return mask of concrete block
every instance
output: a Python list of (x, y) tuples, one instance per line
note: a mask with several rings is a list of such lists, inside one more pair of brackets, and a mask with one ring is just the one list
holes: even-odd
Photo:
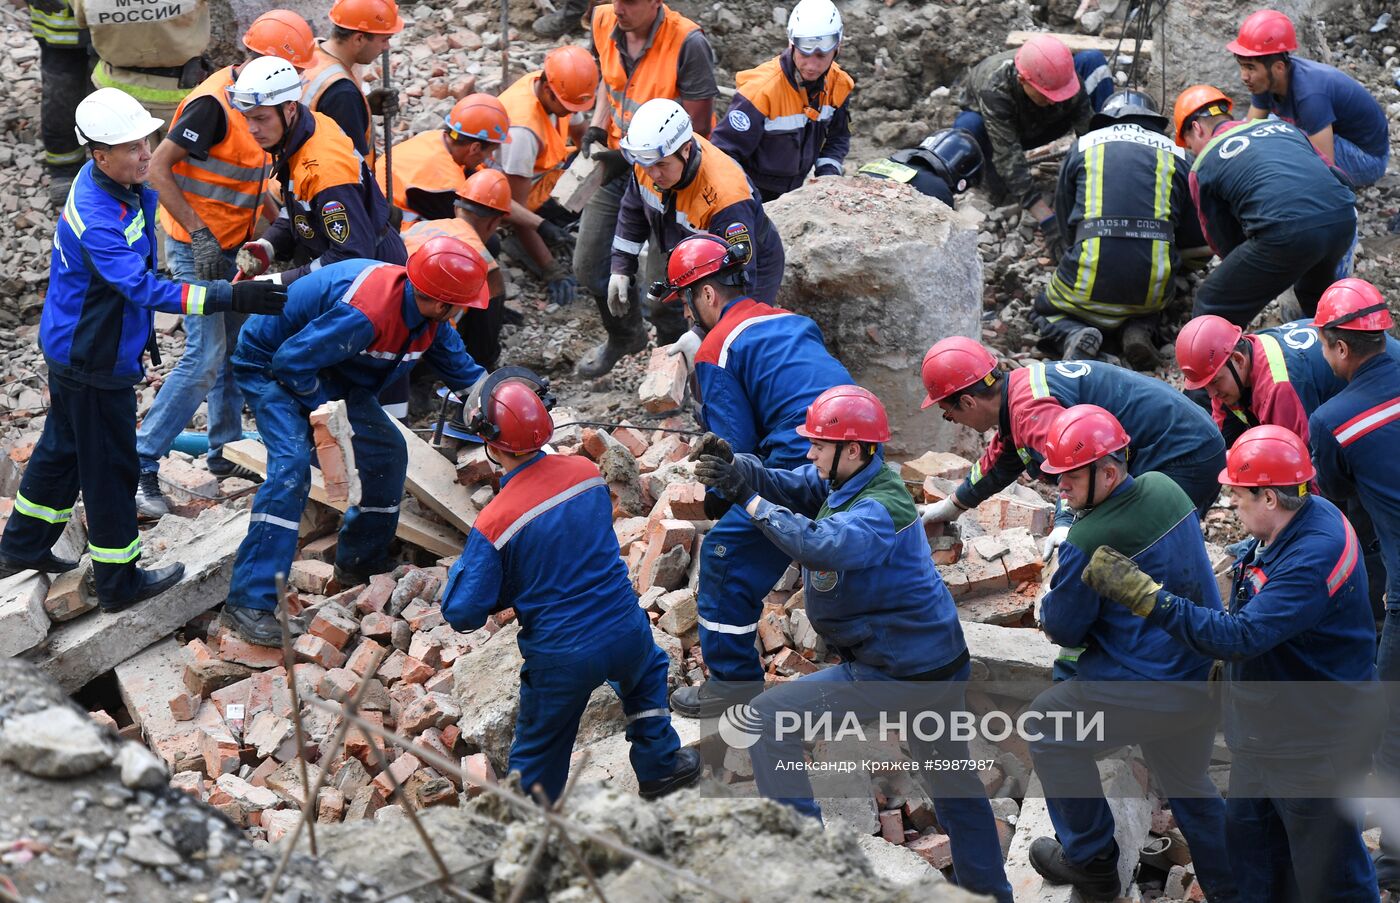
[(27, 570), (0, 581), (0, 657), (15, 657), (42, 644), (48, 634), (50, 621), (45, 609), (45, 602), (51, 585), (48, 577)]
[(567, 209), (576, 213), (581, 210), (604, 182), (605, 168), (593, 160), (580, 154), (575, 157), (573, 163), (563, 172), (553, 188), (550, 196)]
[(356, 467), (352, 440), (354, 433), (344, 399), (325, 403), (312, 412), (309, 418), (312, 428), (318, 462), (328, 498), (352, 507), (359, 503), (362, 489)]
[(972, 660), (972, 681), (995, 683), (995, 687), (979, 687), (984, 691), (1028, 701), (1049, 685), (1057, 648), (1038, 630), (964, 622), (962, 627)]

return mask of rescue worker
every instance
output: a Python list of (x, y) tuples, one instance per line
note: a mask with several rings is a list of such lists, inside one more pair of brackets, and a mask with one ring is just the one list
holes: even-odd
[(1051, 355), (1068, 360), (1097, 358), (1106, 339), (1135, 370), (1149, 370), (1157, 367), (1157, 325), (1161, 313), (1175, 296), (1175, 279), (1184, 255), (1209, 256), (1190, 195), (1188, 157), (1166, 134), (1169, 124), (1148, 95), (1128, 89), (1113, 94), (1090, 120), (1090, 130), (1070, 148), (1059, 171), (1055, 203), (1057, 226), (1065, 250), (1048, 285), (1034, 298), (1031, 317)]
[(317, 42), (313, 62), (306, 68), (304, 91), (300, 99), (310, 111), (323, 114), (340, 127), (353, 143), (355, 149), (373, 169), (375, 162), (375, 150), (373, 116), (394, 116), (399, 110), (397, 93), (379, 86), (366, 93), (356, 67), (378, 61), (404, 26), (395, 0), (335, 0), (329, 12), (331, 31), (330, 38)]
[(1238, 63), (1242, 82), (1252, 98), (1247, 118), (1258, 119), (1274, 116), (1299, 126), (1319, 153), (1342, 170), (1355, 188), (1369, 186), (1384, 176), (1391, 151), (1387, 117), (1374, 96), (1355, 79), (1329, 64), (1291, 55), (1299, 48), (1293, 23), (1284, 13), (1265, 8), (1250, 15), (1242, 23), (1237, 38), (1226, 45)]
[[(701, 27), (658, 0), (621, 0), (593, 8), (592, 39), (601, 74), (592, 119), (579, 150), (605, 168), (605, 181), (581, 212), (572, 268), (579, 283), (593, 294), (608, 340), (588, 352), (577, 366), (578, 375), (591, 379), (609, 372), (619, 358), (646, 348), (647, 339), (637, 307), (638, 293), (632, 285), (627, 304), (611, 302), (614, 242), (623, 197), (631, 182), (631, 169), (618, 151), (635, 113), (650, 99), (667, 98), (678, 102), (689, 116), (694, 133), (708, 138), (714, 123), (714, 99), (717, 94), (714, 53)], [(662, 254), (655, 254), (652, 273), (660, 274)], [(667, 331), (679, 332), (672, 323)]]
[[(335, 123), (324, 114), (311, 112), (299, 99), (302, 79), (291, 63), (276, 57), (263, 57), (247, 63), (227, 93), (233, 108), (242, 112), (255, 143), (272, 154), (273, 175), (281, 185), (282, 212), (262, 237), (243, 245), (236, 259), (242, 273), (287, 285), (315, 270), (344, 259), (374, 259), (401, 264), (406, 258), (401, 238), (387, 223), (388, 206), (367, 165)], [(311, 260), (286, 271), (261, 276), (274, 259), (291, 259), (295, 253)]]
[(323, 267), (293, 284), (281, 316), (252, 319), (244, 326), (234, 357), (235, 376), (254, 410), (267, 452), (267, 475), (254, 498), (250, 528), (238, 551), (223, 618), (248, 642), (269, 647), (281, 645), (275, 575), (287, 573), (297, 548), (298, 527), (309, 493), (314, 446), (308, 415), (327, 400), (345, 400), (363, 493), (358, 504), (346, 512), (336, 548), (335, 581), (346, 587), (366, 583), (371, 575), (389, 569), (388, 549), (396, 530), (407, 465), (407, 452), (402, 435), (376, 400), (381, 390), (413, 369), (420, 359), (433, 367), (453, 391), (464, 392), (485, 374), (467, 354), (450, 320), (461, 309), (477, 305), (486, 269), (482, 259), (463, 243), (443, 236), (422, 245), (404, 267), (366, 259), (345, 260)]
[(134, 6), (129, 0), (71, 0), (78, 27), (87, 30), (98, 61), (92, 72), (92, 83), (97, 87), (114, 87), (131, 95), (162, 123), (157, 136), (163, 139), (166, 124), (172, 122), (176, 109), (189, 92), (210, 76), (214, 68), (204, 55), (211, 40), (209, 0), (171, 0), (154, 8)]
[[(1389, 462), (1400, 442), (1400, 360), (1389, 349), (1395, 343), (1386, 333), (1394, 322), (1378, 289), (1364, 280), (1349, 278), (1332, 285), (1319, 300), (1316, 320), (1321, 353), (1345, 388), (1313, 410), (1308, 422), (1310, 451), (1317, 470), (1317, 483), (1328, 499), (1360, 501), (1375, 530), (1381, 551), (1379, 563), (1367, 558), (1365, 566), (1383, 569), (1385, 584), (1385, 613), (1376, 660), (1379, 677), (1386, 685), (1388, 712), (1375, 764), (1378, 772), (1394, 781), (1400, 774), (1400, 699), (1395, 698), (1400, 677), (1400, 494)], [(1386, 829), (1375, 864), (1380, 888), (1394, 892), (1400, 889), (1400, 843)]]
[[(525, 75), (499, 96), (510, 117), (510, 142), (502, 148), (499, 165), (509, 178), (513, 201), (536, 213), (553, 210), (555, 216), (566, 212), (550, 199), (550, 193), (575, 153), (570, 144), (574, 137), (571, 116), (591, 109), (595, 103), (599, 78), (597, 64), (584, 48), (569, 44), (548, 52), (541, 71)], [(562, 229), (546, 217), (537, 226), (514, 222), (514, 232), (522, 250), (546, 283), (549, 302), (560, 305), (571, 304), (576, 297), (577, 281), (570, 266), (556, 260), (549, 246), (564, 244), (569, 240)]]
[[(641, 333), (641, 312), (632, 301), (642, 245), (649, 241), (654, 262), (688, 236), (705, 233), (720, 237), (733, 247), (746, 249), (745, 274), (751, 296), (764, 303), (774, 303), (782, 277), (785, 257), (780, 235), (764, 213), (762, 203), (741, 167), (706, 139), (693, 133), (691, 119), (678, 103), (663, 98), (646, 102), (634, 117), (620, 147), (635, 171), (623, 196), (613, 242), (612, 269), (606, 302), (612, 315)], [(685, 330), (681, 311), (652, 302), (648, 314), (656, 328), (657, 346), (672, 344)]]
[(742, 166), (765, 203), (801, 186), (810, 172), (816, 176), (840, 175), (850, 144), (848, 102), (855, 82), (836, 62), (843, 35), (842, 17), (831, 0), (799, 0), (788, 19), (787, 32), (789, 46), (783, 53), (755, 68), (736, 74), (736, 91), (726, 116), (716, 125), (710, 140)]
[(180, 313), (191, 319), (233, 310), (243, 313), (277, 313), (285, 300), (284, 289), (267, 283), (182, 283), (162, 279), (155, 274), (155, 192), (144, 185), (151, 156), (147, 138), (161, 124), (128, 94), (107, 87), (87, 96), (74, 111), (78, 140), (90, 148), (92, 159), (80, 170), (57, 226), (39, 338), (48, 371), (50, 404), (43, 431), (26, 468), (0, 546), (0, 575), (31, 569), (50, 574), (74, 569), (79, 562), (57, 558), (51, 550), (66, 528), (81, 488), (97, 599), (103, 611), (117, 611), (174, 587), (184, 572), (180, 563), (148, 571), (137, 566), (141, 551), (134, 500), (138, 474), (135, 385), (145, 379), (144, 355), (148, 348), (157, 364), (153, 311)]
[(536, 35), (544, 39), (553, 40), (572, 32), (583, 32), (586, 27), (586, 17), (591, 13), (591, 4), (584, 0), (562, 0), (561, 5), (554, 11), (539, 17), (532, 23), (532, 28)]
[(1113, 78), (1101, 51), (1089, 50), (1072, 53), (1060, 40), (1050, 35), (1035, 35), (1019, 48), (988, 57), (970, 71), (960, 102), (962, 108), (952, 126), (966, 130), (976, 137), (988, 162), (983, 181), (994, 204), (1019, 203), (1028, 210), (1051, 246), (1055, 242), (1054, 211), (1035, 185), (1024, 151), (1049, 143), (1072, 130), (1080, 136), (1089, 131), (1092, 114), (1100, 109), (1113, 90)]
[[(186, 97), (177, 109), (174, 124), (152, 155), (149, 180), (161, 198), (160, 219), (166, 233), (166, 260), (173, 280), (204, 282), (232, 277), (238, 248), (253, 239), (267, 177), (269, 158), (249, 132), (243, 115), (231, 105), (227, 93), (242, 66), (219, 69)], [(232, 312), (195, 318), (185, 324), (185, 350), (165, 380), (137, 433), (137, 447), (141, 470), (135, 502), (140, 515), (159, 518), (170, 511), (159, 482), (159, 462), (202, 404), (207, 401), (209, 446), (205, 464), (213, 475), (252, 478), (252, 472), (222, 458), (222, 445), (242, 438), (243, 398), (233, 380), (231, 357), (244, 317)], [(256, 19), (242, 37), (244, 45), (253, 56), (278, 56), (299, 67), (309, 64), (314, 38), (309, 25), (295, 12), (274, 9)]]
[(908, 184), (924, 195), (936, 198), (949, 207), (953, 207), (955, 196), (980, 183), (984, 160), (981, 148), (971, 133), (961, 129), (950, 128), (941, 130), (925, 138), (917, 147), (902, 149), (885, 158), (871, 161), (859, 167), (859, 174), (874, 178), (889, 179)]
[[(497, 230), (511, 210), (511, 195), (507, 178), (500, 170), (484, 169), (474, 173), (466, 181), (461, 193), (452, 195), (453, 217), (416, 221), (402, 236), (410, 253), (432, 238), (441, 235), (448, 235), (464, 242), (479, 254), (488, 267), (487, 276), (481, 290), (481, 307), (469, 307), (458, 320), (457, 327), (469, 355), (486, 369), (495, 369), (501, 350), (499, 337), (505, 321), (505, 282), (497, 261), (499, 242), (496, 237)], [(428, 210), (438, 207), (441, 200), (416, 201), (416, 189), (410, 189), (409, 196), (417, 207)]]
[(1179, 597), (1111, 546), (1097, 547), (1081, 575), (1087, 586), (1203, 656), (1224, 660), (1224, 733), (1232, 758), (1226, 807), (1227, 845), (1241, 900), (1258, 903), (1286, 900), (1378, 900), (1376, 876), (1361, 835), (1362, 814), (1343, 809), (1340, 782), (1369, 771), (1372, 746), (1381, 716), (1374, 658), (1375, 634), (1357, 540), (1347, 519), (1329, 502), (1307, 492), (1315, 471), (1302, 440), (1282, 427), (1266, 425), (1247, 430), (1230, 450), (1220, 481), (1229, 487), (1241, 523), (1252, 538), (1232, 569), (1232, 591), (1228, 611), (1215, 610), (1198, 597)]
[(1058, 413), (1048, 431), (1042, 471), (1057, 478), (1061, 499), (1079, 515), (1058, 549), (1058, 565), (1039, 607), (1042, 630), (1064, 647), (1084, 647), (1074, 677), (1056, 683), (1030, 703), (1031, 712), (1082, 713), (1102, 717), (1102, 732), (1043, 731), (1029, 745), (1036, 773), (1042, 780), (1055, 836), (1035, 838), (1028, 852), (1032, 866), (1051, 883), (1074, 885), (1088, 899), (1114, 900), (1121, 890), (1114, 818), (1102, 794), (1096, 757), (1122, 746), (1140, 745), (1146, 764), (1169, 799), (1171, 810), (1192, 851), (1195, 868), (1211, 902), (1238, 899), (1225, 844), (1225, 806), (1209, 775), (1217, 712), (1206, 683), (1213, 659), (1183, 646), (1087, 587), (1080, 576), (1093, 550), (1104, 544), (1121, 552), (1172, 592), (1189, 593), (1210, 610), (1221, 610), (1216, 582), (1191, 499), (1169, 478), (1153, 471), (1130, 477), (1126, 457), (1130, 438), (1116, 418), (1101, 407), (1081, 403)]
[[(1136, 476), (1158, 470), (1176, 482), (1202, 515), (1218, 497), (1217, 475), (1225, 457), (1224, 443), (1209, 416), (1198, 406), (1161, 380), (1102, 362), (1036, 362), (1003, 375), (990, 351), (975, 340), (954, 336), (935, 343), (922, 362), (922, 379), (927, 393), (924, 408), (938, 404), (945, 420), (981, 431), (998, 431), (974, 468), (949, 498), (927, 507), (925, 521), (949, 521), (1012, 483), (1023, 470), (1040, 479), (1052, 422), (1061, 409), (1080, 404), (1095, 404), (1109, 411), (1133, 439), (1127, 458), (1129, 475)], [(1065, 527), (1057, 527), (1056, 543), (1062, 539)]]
[[(490, 94), (475, 93), (458, 100), (445, 117), (441, 129), (422, 132), (393, 146), (393, 197), (389, 200), (402, 214), (401, 231), (405, 231), (421, 219), (446, 218), (434, 215), (441, 212), (451, 217), (450, 204), (455, 196), (464, 191), (468, 175), (492, 159), (501, 145), (509, 140), (510, 119), (502, 103)], [(409, 199), (409, 192), (416, 191), (430, 194), (441, 193), (436, 199), (450, 206), (447, 210), (418, 210)], [(375, 178), (382, 192), (386, 186), (386, 163), (382, 157), (375, 163)], [(432, 199), (420, 194), (419, 199)]]
[[(758, 792), (813, 818), (822, 818), (806, 772), (801, 734), (777, 734), (778, 713), (801, 713), (805, 719), (836, 712), (839, 719), (965, 711), (965, 689), (972, 667), (953, 599), (935, 568), (914, 500), (896, 470), (885, 463), (882, 444), (892, 436), (883, 405), (873, 394), (858, 386), (841, 384), (816, 397), (795, 433), (809, 441), (806, 464), (795, 469), (767, 468), (754, 454), (735, 453), (712, 433), (702, 439), (696, 477), (734, 506), (756, 532), (802, 566), (807, 612), (813, 627), (840, 654), (842, 663), (773, 687), (750, 703), (759, 739), (750, 749)], [(956, 883), (975, 893), (992, 895), (1001, 903), (1013, 901), (993, 815), (975, 770), (927, 768), (918, 772), (935, 803), (941, 827), (950, 837)], [(914, 761), (966, 761), (970, 756), (966, 741), (943, 738), (931, 742), (916, 733), (907, 738)]]
[[(806, 448), (796, 431), (813, 400), (825, 389), (852, 382), (849, 372), (827, 350), (820, 330), (812, 320), (754, 299), (748, 293), (744, 251), (709, 234), (683, 239), (669, 255), (666, 282), (652, 290), (665, 303), (680, 301), (694, 330), (678, 346), (692, 363), (702, 426), (719, 438), (702, 441), (698, 449), (722, 441), (735, 452), (755, 455), (766, 468), (794, 469), (804, 464)], [(764, 675), (754, 644), (763, 599), (784, 572), (792, 558), (764, 537), (741, 509), (728, 507), (718, 496), (706, 496), (706, 512), (717, 522), (702, 545), (697, 598), (700, 643), (711, 678), (699, 687), (681, 687), (671, 697), (671, 709), (690, 718), (718, 715), (735, 698), (747, 698)]]
[(41, 136), (44, 149), (44, 167), (49, 179), (50, 200), (55, 212), (62, 209), (74, 177), (83, 164), (85, 155), (74, 131), (74, 112), (79, 102), (91, 91), (89, 54), (90, 36), (78, 26), (70, 0), (30, 0), (27, 5), (31, 30), (40, 50), (41, 100)]
[(1303, 312), (1311, 318), (1320, 294), (1329, 286), (1352, 245), (1356, 228), (1355, 196), (1340, 174), (1319, 156), (1298, 127), (1281, 121), (1231, 122), (1231, 102), (1221, 91), (1205, 84), (1185, 89), (1176, 99), (1174, 113), (1177, 142), (1195, 154), (1191, 175), (1192, 192), (1204, 235), (1221, 262), (1197, 289), (1192, 315), (1216, 314), (1243, 328), (1273, 299), (1291, 286)]
[(491, 614), (512, 607), (520, 624), (519, 644), (523, 659), (519, 714), (507, 765), (528, 791), (539, 787), (551, 802), (564, 791), (580, 719), (594, 690), (608, 681), (620, 697), (640, 795), (650, 800), (696, 783), (704, 767), (696, 749), (682, 748), (665, 703), (669, 657), (655, 642), (617, 547), (609, 491), (596, 465), (584, 457), (542, 452), (555, 429), (536, 376), (512, 377), (510, 368), (492, 376), (482, 388), (469, 427), (485, 440), (486, 454), (501, 474), (500, 490), (478, 514), (459, 559), (450, 570), (442, 598), (442, 615), (453, 628), (467, 633), (483, 626)]

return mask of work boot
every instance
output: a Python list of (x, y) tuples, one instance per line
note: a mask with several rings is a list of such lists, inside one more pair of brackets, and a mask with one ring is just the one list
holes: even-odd
[(1067, 360), (1092, 360), (1097, 358), (1103, 339), (1102, 333), (1097, 328), (1090, 326), (1084, 326), (1069, 334), (1063, 342), (1062, 359)]
[(1393, 893), (1400, 892), (1400, 858), (1386, 850), (1384, 842), (1381, 849), (1372, 854), (1373, 862), (1377, 877), (1377, 881), (1379, 889)]
[(227, 460), (221, 456), (215, 455), (206, 455), (206, 466), (211, 474), (221, 479), (235, 477), (258, 483), (263, 482), (263, 477), (255, 471)]
[(1122, 355), (1135, 370), (1144, 371), (1155, 369), (1160, 362), (1156, 346), (1153, 340), (1152, 331), (1144, 325), (1137, 323), (1130, 323), (1124, 327), (1121, 338)]
[(231, 628), (244, 640), (255, 645), (276, 648), (282, 646), (282, 628), (274, 611), (247, 608), (226, 603), (222, 615), (224, 623)]
[(123, 610), (135, 604), (161, 594), (179, 583), (185, 572), (184, 564), (178, 562), (162, 568), (152, 569), (137, 569), (139, 584), (134, 594), (125, 599), (113, 601), (100, 600), (100, 607), (104, 612), (113, 613)]
[(677, 751), (674, 770), (668, 777), (656, 780), (639, 781), (639, 795), (646, 800), (653, 800), (697, 783), (703, 773), (704, 765), (701, 756), (695, 749), (686, 747)]
[(46, 552), (42, 558), (34, 561), (25, 561), (6, 554), (0, 553), (0, 580), (27, 570), (33, 570), (43, 573), (63, 573), (74, 569), (79, 566), (79, 561), (60, 558), (56, 556), (51, 552)]
[(630, 335), (620, 336), (609, 335), (606, 341), (590, 350), (578, 364), (576, 368), (577, 375), (586, 379), (598, 378), (610, 372), (621, 358), (645, 349), (648, 341), (645, 332), (640, 331)]
[(761, 681), (731, 683), (710, 679), (697, 687), (687, 686), (679, 688), (671, 695), (669, 704), (673, 712), (683, 717), (698, 718), (717, 717), (732, 705), (748, 702), (762, 691), (763, 685)]
[(135, 497), (138, 514), (151, 518), (159, 518), (171, 512), (160, 485), (158, 471), (146, 471), (139, 474), (137, 491)]
[(1108, 853), (1095, 858), (1088, 864), (1081, 866), (1072, 864), (1065, 858), (1062, 845), (1055, 838), (1046, 836), (1034, 840), (1029, 851), (1029, 859), (1032, 866), (1048, 883), (1060, 885), (1073, 885), (1087, 901), (1114, 901), (1122, 890), (1118, 872), (1118, 848), (1115, 842)]
[(568, 0), (561, 9), (538, 18), (534, 22), (532, 28), (539, 37), (552, 40), (574, 31), (583, 31), (582, 18), (586, 5), (578, 0)]
[(55, 167), (48, 170), (50, 178), (49, 197), (52, 209), (57, 213), (62, 211), (64, 207), (73, 182), (81, 167)]

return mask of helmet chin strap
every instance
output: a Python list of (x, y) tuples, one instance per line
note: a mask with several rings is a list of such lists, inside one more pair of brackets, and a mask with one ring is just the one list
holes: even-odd
[(681, 176), (670, 190), (674, 192), (682, 190), (688, 186), (697, 175), (701, 160), (699, 144), (692, 138), (689, 143), (690, 153), (684, 162)]

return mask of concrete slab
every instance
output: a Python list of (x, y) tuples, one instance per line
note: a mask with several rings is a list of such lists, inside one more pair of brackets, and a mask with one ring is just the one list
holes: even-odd
[(1051, 675), (1057, 649), (1040, 630), (1008, 627), (962, 621), (962, 628), (973, 662), (971, 678), (973, 682), (991, 683), (996, 686), (977, 687), (987, 692), (1029, 701), (1051, 684)]

